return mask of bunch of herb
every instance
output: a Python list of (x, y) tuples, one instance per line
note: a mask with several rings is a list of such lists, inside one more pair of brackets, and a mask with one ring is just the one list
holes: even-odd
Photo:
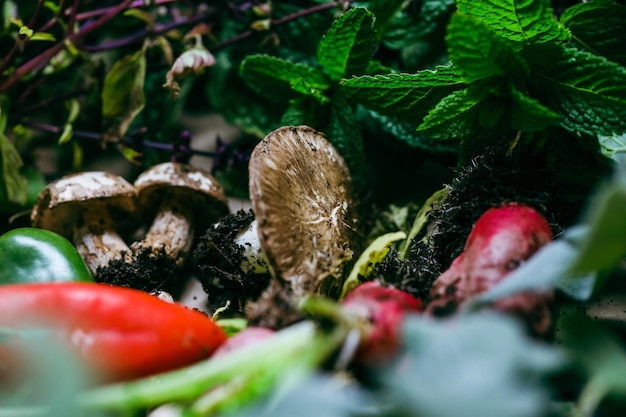
[[(536, 162), (544, 173), (548, 191), (577, 209), (589, 207), (581, 222), (573, 214), (563, 234), (499, 285), (476, 300), (452, 328), (412, 317), (405, 323), (405, 367), (391, 367), (372, 377), (375, 387), (359, 387), (347, 397), (313, 379), (314, 392), (324, 399), (325, 415), (458, 415), (473, 410), (483, 416), (613, 416), (626, 399), (624, 332), (578, 316), (595, 297), (612, 290), (607, 284), (624, 277), (621, 262), (626, 252), (623, 209), (625, 192), (621, 158), (626, 142), (626, 7), (622, 1), (598, 0), (585, 2), (486, 0), (422, 0), (219, 2), (156, 0), (26, 2), (4, 1), (0, 51), (0, 98), (1, 206), (9, 215), (29, 206), (28, 189), (34, 194), (50, 176), (82, 168), (86, 159), (112, 152), (143, 167), (165, 159), (184, 159), (196, 153), (179, 115), (185, 111), (215, 112), (256, 140), (283, 124), (307, 124), (325, 133), (347, 160), (365, 199), (392, 189), (384, 198), (404, 204), (407, 195), (419, 199), (442, 186), (437, 177), (426, 192), (420, 186), (430, 181), (416, 169), (432, 161), (466, 172), (485, 157), (525, 169)], [(203, 412), (206, 390), (240, 372), (257, 380), (242, 397), (236, 390), (223, 399), (231, 405), (263, 385), (265, 395), (275, 387), (277, 396), (260, 405), (274, 416), (292, 415), (314, 397), (305, 383), (293, 396), (280, 397), (292, 380), (284, 368), (292, 365), (310, 375), (328, 340), (314, 344), (321, 350), (301, 356), (301, 344), (278, 338), (293, 350), (293, 363), (278, 353), (258, 362), (256, 354), (242, 353), (243, 362), (202, 363), (194, 380), (185, 371), (163, 376), (164, 386), (149, 381), (83, 393), (78, 399), (82, 406), (111, 407), (130, 412), (164, 402), (178, 402), (182, 413)], [(479, 307), (516, 292), (555, 287), (565, 299), (554, 345), (547, 347), (523, 337), (514, 321), (479, 314)], [(42, 146), (54, 147), (61, 164), (53, 173), (42, 172), (33, 155)], [(616, 177), (594, 194), (609, 167)], [(267, 370), (273, 385), (255, 374)]]

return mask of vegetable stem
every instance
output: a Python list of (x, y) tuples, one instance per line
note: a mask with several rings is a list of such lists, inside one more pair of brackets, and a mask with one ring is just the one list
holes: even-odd
[(86, 409), (128, 410), (134, 408), (156, 406), (168, 402), (192, 400), (205, 393), (210, 389), (240, 376), (275, 372), (276, 366), (286, 370), (294, 366), (294, 362), (298, 361), (306, 369), (317, 365), (342, 343), (347, 331), (342, 325), (329, 333), (323, 333), (312, 321), (303, 321), (283, 330), (263, 343), (243, 348), (222, 357), (217, 361), (209, 359), (194, 365), (174, 371), (126, 383), (117, 384), (96, 388), (79, 396), (77, 400), (79, 407)]

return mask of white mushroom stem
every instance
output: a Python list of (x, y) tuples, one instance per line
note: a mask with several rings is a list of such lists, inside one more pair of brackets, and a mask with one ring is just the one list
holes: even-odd
[(130, 254), (130, 250), (127, 244), (113, 228), (95, 227), (87, 224), (74, 229), (74, 233), (73, 240), (77, 250), (85, 262), (93, 276), (97, 276), (96, 271), (100, 268), (107, 267), (111, 261), (119, 260)]
[(160, 208), (149, 229), (145, 237), (141, 241), (133, 243), (131, 247), (134, 253), (138, 254), (148, 250), (158, 257), (160, 250), (164, 251), (165, 256), (175, 261), (177, 265), (182, 265), (190, 251), (193, 241), (193, 236), (194, 230), (192, 224), (193, 217), (190, 210), (183, 210), (164, 203)]
[(257, 221), (255, 218), (246, 229), (242, 229), (236, 237), (234, 244), (241, 246), (244, 250), (243, 255), (244, 257), (240, 265), (241, 270), (246, 273), (250, 272), (260, 274), (269, 272), (269, 263), (263, 250), (260, 241), (257, 226)]

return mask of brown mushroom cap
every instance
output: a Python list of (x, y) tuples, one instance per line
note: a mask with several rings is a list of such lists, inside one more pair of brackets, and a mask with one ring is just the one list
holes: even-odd
[(208, 171), (182, 163), (166, 162), (154, 166), (140, 174), (135, 181), (134, 185), (138, 193), (138, 205), (147, 218), (153, 218), (156, 213), (164, 202), (180, 212), (192, 212), (200, 225), (199, 229), (221, 217), (229, 213), (228, 202), (221, 186)]
[[(99, 223), (103, 226), (110, 219), (116, 219), (116, 222), (130, 224), (136, 207), (136, 192), (134, 187), (122, 177), (107, 172), (93, 171), (70, 174), (51, 183), (42, 190), (31, 212), (31, 222), (33, 226), (53, 231), (62, 235), (69, 239), (73, 239), (73, 231), (76, 226), (89, 222)], [(90, 219), (86, 219), (85, 214), (88, 210)]]
[(258, 229), (262, 247), (277, 278), (290, 282), (295, 293), (314, 292), (331, 295), (339, 289), (344, 269), (351, 260), (356, 239), (357, 219), (352, 193), (351, 175), (344, 160), (323, 134), (307, 126), (287, 127), (277, 129), (266, 136), (255, 148), (250, 158), (250, 194), (253, 209), (258, 220)]

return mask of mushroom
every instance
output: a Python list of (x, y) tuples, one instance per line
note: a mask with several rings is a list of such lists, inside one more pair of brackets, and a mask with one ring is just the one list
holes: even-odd
[(139, 175), (134, 184), (138, 196), (137, 200), (142, 214), (150, 226), (142, 240), (131, 244), (134, 262), (144, 276), (139, 284), (147, 289), (152, 290), (166, 282), (174, 269), (181, 267), (186, 262), (192, 246), (195, 232), (204, 231), (208, 224), (229, 213), (228, 203), (221, 186), (208, 171), (182, 163), (166, 162), (154, 166)]
[(285, 282), (296, 297), (311, 293), (336, 297), (342, 285), (344, 271), (352, 259), (356, 248), (358, 221), (354, 203), (351, 176), (345, 161), (323, 134), (307, 126), (286, 126), (269, 133), (252, 151), (249, 166), (249, 185), (252, 207), (256, 217), (260, 242), (274, 276), (280, 281)]
[(96, 280), (108, 268), (114, 260), (121, 260), (130, 254), (129, 247), (118, 232), (133, 223), (137, 194), (135, 188), (122, 177), (106, 172), (95, 171), (67, 175), (47, 185), (40, 194), (31, 212), (31, 222), (33, 226), (53, 231), (71, 240), (85, 261), (90, 271)]
[(241, 210), (224, 217), (218, 222), (207, 229), (205, 234), (200, 237), (192, 255), (192, 261), (194, 276), (198, 279), (208, 296), (208, 305), (210, 309), (220, 308), (220, 317), (243, 315), (247, 302), (256, 300), (267, 286), (271, 277), (266, 258), (261, 247), (256, 226), (257, 221), (252, 210)]

